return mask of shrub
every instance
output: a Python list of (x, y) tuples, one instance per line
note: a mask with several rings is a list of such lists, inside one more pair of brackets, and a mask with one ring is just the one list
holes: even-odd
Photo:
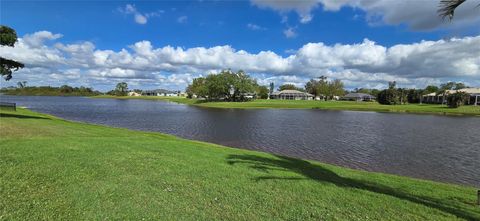
[(447, 97), (447, 103), (448, 107), (453, 108), (457, 108), (464, 104), (467, 100), (469, 97), (469, 95), (464, 92), (455, 92), (457, 93), (449, 94)]

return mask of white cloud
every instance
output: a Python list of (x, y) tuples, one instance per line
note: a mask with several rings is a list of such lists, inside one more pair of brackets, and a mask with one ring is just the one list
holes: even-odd
[(258, 25), (257, 24), (249, 23), (248, 22), (247, 27), (248, 29), (256, 31), (261, 30), (266, 30), (266, 28)]
[(317, 0), (303, 0), (299, 1), (293, 0), (283, 0), (279, 1), (273, 0), (251, 0), (252, 4), (260, 8), (270, 8), (277, 11), (281, 12), (282, 14), (286, 13), (290, 11), (295, 11), (299, 15), (301, 23), (307, 23), (311, 21), (313, 17), (311, 11), (318, 6)]
[(156, 48), (148, 41), (141, 41), (117, 51), (97, 49), (92, 42), (81, 42), (73, 44), (62, 44), (58, 39), (61, 35), (43, 31), (23, 36), (14, 47), (0, 47), (0, 56), (23, 62), (27, 66), (14, 74), (14, 80), (26, 80), (30, 82), (48, 83), (52, 84), (79, 83), (94, 85), (112, 85), (118, 81), (123, 80), (141, 85), (160, 86), (173, 89), (183, 89), (192, 78), (228, 68), (235, 70), (243, 70), (253, 75), (261, 82), (275, 81), (277, 85), (282, 83), (302, 84), (310, 78), (322, 75), (343, 80), (348, 87), (378, 87), (394, 80), (403, 85), (423, 86), (428, 83), (452, 80), (463, 81), (472, 86), (480, 86), (480, 36), (433, 41), (425, 41), (409, 44), (402, 44), (386, 47), (367, 39), (357, 44), (341, 44), (329, 45), (319, 42), (306, 44), (296, 50), (290, 50), (290, 55), (282, 56), (270, 51), (262, 51), (255, 54), (225, 46), (185, 48), (168, 46)]
[(468, 0), (456, 9), (454, 21), (450, 22), (446, 22), (439, 17), (437, 12), (439, 5), (439, 0), (404, 0), (400, 1), (390, 0), (307, 0), (303, 1), (285, 0), (280, 1), (268, 0), (251, 0), (252, 4), (262, 8), (269, 8), (278, 11), (283, 14), (289, 11), (295, 11), (300, 17), (300, 23), (307, 23), (313, 18), (312, 11), (316, 8), (321, 6), (325, 11), (337, 11), (344, 7), (350, 7), (359, 9), (365, 12), (367, 21), (372, 25), (379, 24), (397, 25), (401, 24), (405, 24), (413, 30), (429, 30), (442, 28), (467, 27), (480, 23), (480, 14), (477, 6), (479, 1)]
[(135, 6), (136, 5), (128, 4), (124, 7), (126, 8), (119, 8), (119, 10), (121, 13), (128, 14), (132, 14), (134, 17), (134, 21), (139, 24), (146, 24), (148, 21), (148, 17), (155, 17), (160, 15), (163, 11), (159, 11), (150, 13), (146, 13), (144, 14), (140, 12), (139, 11)]
[(286, 29), (283, 32), (286, 38), (295, 38), (297, 35), (297, 33), (296, 33), (294, 28), (290, 27)]
[(188, 17), (186, 16), (181, 16), (177, 18), (177, 22), (180, 23), (186, 23), (188, 19)]

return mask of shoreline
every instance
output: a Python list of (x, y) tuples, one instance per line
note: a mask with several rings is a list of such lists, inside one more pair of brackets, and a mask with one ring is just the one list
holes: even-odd
[(383, 113), (417, 114), (426, 115), (462, 116), (476, 117), (480, 116), (480, 106), (463, 106), (458, 109), (450, 108), (442, 105), (430, 104), (417, 104), (395, 105), (381, 105), (375, 102), (333, 101), (301, 101), (279, 100), (257, 100), (245, 102), (199, 102), (199, 100), (193, 99), (174, 97), (163, 97), (159, 96), (145, 97), (121, 97), (105, 95), (100, 96), (93, 96), (89, 98), (98, 99), (134, 99), (141, 100), (164, 101), (207, 108), (232, 109), (305, 109), (322, 110), (345, 111), (361, 111)]
[[(2, 136), (0, 161), (11, 163), (0, 165), (5, 177), (0, 186), (7, 191), (0, 193), (0, 205), (9, 205), (3, 208), (5, 218), (34, 218), (43, 217), (70, 218), (81, 217), (102, 218), (175, 217), (181, 219), (197, 219), (201, 213), (204, 219), (233, 219), (241, 217), (261, 221), (267, 213), (269, 218), (287, 219), (297, 218), (306, 219), (385, 219), (423, 219), (440, 220), (459, 219), (472, 220), (480, 218), (480, 207), (475, 206), (476, 189), (470, 186), (446, 183), (376, 172), (371, 172), (343, 167), (311, 160), (305, 160), (256, 151), (234, 148), (200, 141), (190, 140), (156, 132), (146, 132), (66, 120), (50, 115), (35, 112), (21, 108), (18, 112), (0, 110), (2, 123), (0, 132)], [(21, 203), (32, 200), (44, 202), (45, 207), (31, 207)], [(153, 206), (140, 210), (134, 202), (139, 200)], [(245, 207), (259, 200), (263, 203), (254, 207)], [(19, 185), (27, 185), (35, 188), (10, 188)], [(304, 210), (315, 211), (315, 216), (305, 212), (295, 213)], [(325, 213), (324, 209), (337, 213)], [(123, 202), (111, 204), (107, 202)]]

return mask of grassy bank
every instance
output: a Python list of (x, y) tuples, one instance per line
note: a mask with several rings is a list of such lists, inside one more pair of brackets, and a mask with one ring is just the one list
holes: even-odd
[(475, 206), (476, 190), (472, 188), (389, 175), (352, 170), (321, 163), (244, 150), (229, 148), (207, 143), (186, 140), (167, 135), (71, 122), (21, 109), (16, 112), (0, 111), (0, 220), (77, 219), (91, 220), (115, 219), (210, 220), (214, 219), (233, 220), (259, 220), (274, 219), (299, 220), (480, 220), (480, 207)]
[(337, 110), (367, 111), (388, 112), (420, 113), (437, 114), (470, 115), (480, 115), (480, 106), (462, 106), (458, 108), (449, 108), (445, 105), (427, 104), (386, 105), (382, 105), (376, 102), (365, 102), (343, 101), (323, 101), (293, 100), (257, 100), (246, 102), (206, 102), (194, 99), (190, 99), (174, 97), (126, 97), (104, 96), (96, 96), (96, 98), (136, 99), (155, 100), (165, 100), (180, 103), (204, 107), (221, 108), (269, 108), (302, 109), (314, 109)]

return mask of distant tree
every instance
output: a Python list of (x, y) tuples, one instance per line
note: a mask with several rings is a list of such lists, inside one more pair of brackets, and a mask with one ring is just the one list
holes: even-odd
[(345, 94), (344, 85), (342, 81), (338, 79), (329, 82), (325, 76), (322, 76), (318, 78), (320, 80), (311, 79), (305, 84), (305, 88), (306, 92), (307, 92), (314, 95), (314, 96), (319, 97), (323, 96), (327, 98), (327, 99), (331, 99), (335, 96), (341, 96)]
[(118, 96), (126, 96), (128, 91), (128, 84), (125, 82), (121, 82), (117, 84), (115, 90), (115, 95)]
[(286, 90), (296, 90), (298, 89), (295, 85), (291, 84), (284, 84), (285, 85), (281, 85), (279, 88), (279, 91)]
[(256, 93), (259, 98), (262, 99), (267, 99), (269, 94), (269, 88), (266, 86), (258, 86), (257, 89)]
[(436, 93), (440, 90), (439, 89), (437, 86), (433, 85), (428, 85), (424, 90), (424, 92), (425, 94)]
[(454, 90), (457, 90), (467, 88), (467, 86), (463, 83), (455, 83)]
[(333, 99), (334, 96), (342, 96), (345, 94), (344, 85), (342, 81), (338, 79), (336, 79), (328, 83), (328, 91), (327, 96), (331, 99)]
[(439, 95), (441, 94), (443, 99), (442, 103), (445, 103), (448, 93), (449, 90), (456, 90), (464, 88), (466, 86), (462, 83), (450, 82), (445, 83), (441, 84), (439, 90), (437, 91), (437, 95)]
[[(0, 58), (0, 73), (4, 78), (7, 81), (11, 79), (13, 71), (17, 71), (25, 65), (19, 62), (8, 59), (1, 57)], [(17, 40), (17, 35), (14, 29), (11, 28), (6, 26), (1, 25), (0, 28), (0, 45), (3, 46), (14, 47), (15, 44)]]
[(388, 89), (383, 90), (379, 92), (377, 99), (380, 104), (389, 105), (393, 105), (400, 104), (400, 97), (397, 89), (396, 88), (396, 83), (394, 80), (393, 82), (389, 82), (389, 86)]
[(425, 94), (424, 90), (420, 89), (408, 89), (407, 94), (407, 99), (408, 103), (420, 103), (423, 95)]
[(314, 95), (315, 97), (319, 96), (317, 89), (318, 87), (319, 81), (318, 81), (314, 79), (310, 79), (310, 81), (309, 81), (305, 84), (305, 88), (306, 92), (307, 92)]
[(272, 94), (274, 90), (274, 84), (272, 81), (269, 86), (270, 86), (269, 89), (269, 94)]
[(191, 84), (187, 86), (186, 90), (188, 97), (192, 97), (195, 93), (196, 96), (205, 98), (209, 100), (218, 100), (218, 99), (230, 101), (245, 101), (245, 93), (254, 93), (257, 89), (258, 85), (256, 81), (248, 76), (245, 72), (241, 71), (235, 73), (229, 70), (225, 70), (217, 74), (211, 74), (204, 78), (195, 78)]
[(73, 89), (72, 87), (67, 85), (64, 85), (60, 87), (60, 92), (63, 93), (70, 93), (74, 91), (74, 87)]
[(17, 86), (20, 88), (25, 88), (27, 85), (27, 81), (22, 81), (20, 82), (21, 81), (17, 82)]
[(453, 108), (457, 108), (464, 104), (469, 98), (469, 96), (467, 93), (463, 92), (458, 92), (450, 94), (447, 97), (447, 103), (448, 107)]

